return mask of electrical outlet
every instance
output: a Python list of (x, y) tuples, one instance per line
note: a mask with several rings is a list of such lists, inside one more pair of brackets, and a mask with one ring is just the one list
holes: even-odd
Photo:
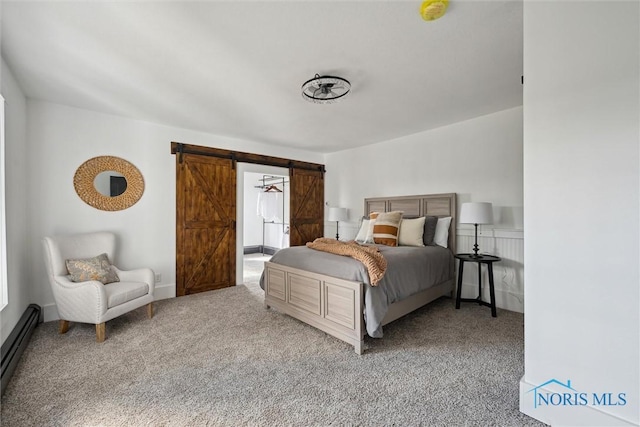
[(155, 274), (155, 283), (160, 283), (162, 280), (162, 276), (159, 272), (158, 274)]

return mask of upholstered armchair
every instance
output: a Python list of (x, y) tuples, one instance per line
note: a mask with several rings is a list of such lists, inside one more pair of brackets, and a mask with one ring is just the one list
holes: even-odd
[[(70, 274), (67, 265), (68, 260), (101, 259), (97, 256), (105, 253), (111, 263), (115, 258), (116, 236), (108, 231), (65, 236), (47, 237), (43, 238), (47, 271), (60, 318), (58, 331), (62, 334), (67, 332), (70, 322), (90, 323), (96, 325), (96, 342), (103, 342), (106, 337), (106, 327), (105, 322), (130, 311), (146, 305), (148, 317), (153, 318), (154, 283), (154, 272), (148, 268), (124, 271), (112, 266), (109, 270), (109, 262), (102, 256), (102, 265), (110, 275), (117, 274), (116, 281), (104, 280), (104, 276), (97, 275), (90, 269), (81, 270), (81, 276)], [(78, 281), (78, 277), (85, 278), (88, 276), (92, 280)], [(75, 271), (78, 265), (84, 265), (81, 263), (72, 265)]]

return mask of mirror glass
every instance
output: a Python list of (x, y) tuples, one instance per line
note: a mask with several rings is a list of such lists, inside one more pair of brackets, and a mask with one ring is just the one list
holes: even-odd
[(110, 170), (111, 171), (103, 171), (96, 176), (93, 183), (96, 190), (102, 195), (110, 197), (115, 197), (124, 193), (127, 187), (127, 182), (122, 173)]

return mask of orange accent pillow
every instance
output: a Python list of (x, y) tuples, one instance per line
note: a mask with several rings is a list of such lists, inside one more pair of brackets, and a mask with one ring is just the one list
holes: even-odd
[(398, 246), (398, 237), (400, 224), (403, 214), (402, 210), (382, 213), (374, 212), (370, 213), (370, 219), (375, 221), (373, 225), (373, 239), (374, 243), (390, 246)]

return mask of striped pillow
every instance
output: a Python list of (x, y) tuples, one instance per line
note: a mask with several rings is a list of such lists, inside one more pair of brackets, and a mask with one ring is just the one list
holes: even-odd
[(402, 211), (394, 211), (392, 212), (387, 212), (383, 213), (373, 212), (370, 215), (370, 219), (375, 221), (373, 227), (373, 239), (374, 243), (390, 246), (398, 246), (398, 240), (399, 228), (403, 213)]

